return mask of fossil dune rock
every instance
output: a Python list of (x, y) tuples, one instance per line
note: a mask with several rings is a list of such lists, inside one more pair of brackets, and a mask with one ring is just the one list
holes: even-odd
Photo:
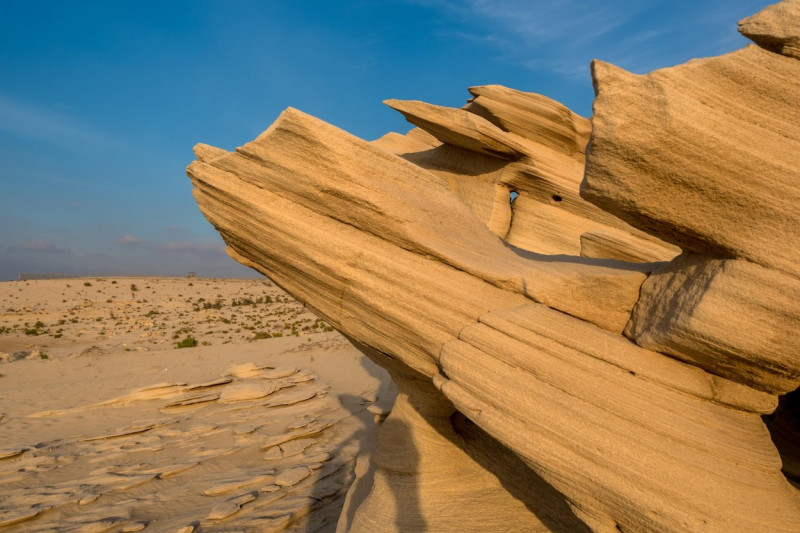
[(800, 0), (783, 0), (782, 2), (769, 6), (757, 14), (743, 20), (739, 22), (739, 31), (761, 47), (789, 57), (800, 59)]
[(591, 122), (546, 97), (495, 86), (472, 87), (473, 98), (462, 110), (394, 99), (386, 102), (416, 126), (407, 135), (389, 134), (371, 144), (299, 111), (288, 108), (262, 136), (232, 152), (198, 144), (189, 172), (200, 209), (225, 238), (231, 256), (263, 273), (344, 333), (358, 348), (391, 373), (401, 393), (383, 427), (367, 491), (352, 491), (339, 524), (339, 531), (800, 531), (800, 493), (797, 487), (796, 402), (790, 393), (800, 385), (800, 357), (795, 336), (800, 324), (800, 158), (800, 63), (792, 56), (798, 32), (797, 2), (789, 1), (749, 18), (741, 27), (759, 46), (638, 76), (597, 61), (593, 67), (596, 96)]
[(797, 276), (800, 271), (800, 249), (785, 244), (800, 239), (800, 190), (797, 186), (800, 151), (797, 125), (800, 120), (800, 62), (752, 45), (723, 56), (699, 60), (640, 76), (598, 61), (592, 65), (596, 92), (592, 145), (581, 192), (582, 196), (644, 231), (651, 232), (687, 251), (718, 257), (737, 257)]

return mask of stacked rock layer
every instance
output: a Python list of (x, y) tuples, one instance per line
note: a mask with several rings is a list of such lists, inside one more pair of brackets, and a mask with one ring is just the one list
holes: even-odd
[(225, 239), (231, 256), (265, 274), (348, 336), (357, 347), (391, 372), (401, 393), (381, 431), (371, 490), (363, 500), (353, 495), (338, 527), (342, 531), (800, 531), (796, 403), (791, 392), (800, 386), (800, 244), (800, 60), (800, 3), (794, 0), (775, 5), (739, 24), (755, 43), (739, 51), (639, 76), (598, 61), (592, 66), (596, 95), (591, 121), (544, 96), (493, 86), (471, 87), (472, 99), (460, 110), (411, 101), (386, 101), (417, 127), (405, 135), (389, 134), (371, 144), (290, 107), (258, 138), (233, 152), (198, 144), (189, 172), (200, 209)]

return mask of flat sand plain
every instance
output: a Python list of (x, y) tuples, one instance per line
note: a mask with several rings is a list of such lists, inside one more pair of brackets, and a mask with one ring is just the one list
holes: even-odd
[(0, 286), (0, 531), (304, 531), (333, 531), (352, 477), (357, 455), (370, 452), (372, 429), (390, 409), (396, 391), (387, 376), (331, 328), (267, 280), (117, 277), (3, 282)]

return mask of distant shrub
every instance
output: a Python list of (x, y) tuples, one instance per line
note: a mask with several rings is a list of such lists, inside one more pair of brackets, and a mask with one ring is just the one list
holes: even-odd
[(278, 337), (283, 337), (283, 333), (281, 332), (274, 332), (272, 335), (272, 336), (277, 338)]
[(45, 353), (40, 353), (39, 357), (41, 358), (39, 359), (45, 360), (49, 359), (49, 355)]
[(205, 302), (203, 304), (203, 309), (221, 309), (222, 307), (222, 302), (219, 298), (215, 303)]
[(88, 287), (92, 286), (91, 282), (87, 282), (89, 281), (85, 282), (84, 281), (84, 286)]
[(138, 291), (138, 287), (134, 284), (132, 284), (130, 285), (130, 289), (133, 293), (134, 292)]
[(176, 348), (186, 348), (195, 347), (198, 345), (198, 341), (193, 337), (191, 335), (187, 335), (184, 339), (177, 343)]
[[(23, 329), (25, 334), (31, 336), (37, 336), (48, 332), (44, 330), (45, 324), (41, 321), (37, 321), (32, 328)], [(27, 322), (26, 325), (27, 327)]]

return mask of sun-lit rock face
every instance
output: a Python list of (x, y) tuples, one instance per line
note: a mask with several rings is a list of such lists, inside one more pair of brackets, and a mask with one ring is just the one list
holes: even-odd
[(796, 1), (789, 1), (746, 20), (740, 26), (759, 46), (638, 76), (598, 61), (593, 67), (596, 96), (592, 120), (580, 117), (552, 99), (499, 86), (471, 87), (472, 98), (462, 110), (409, 101), (386, 101), (417, 127), (405, 135), (390, 133), (371, 144), (299, 111), (288, 108), (264, 134), (232, 153), (200, 144), (188, 171), (200, 209), (226, 240), (232, 257), (262, 272), (339, 329), (366, 354), (390, 371), (401, 393), (381, 432), (370, 490), (353, 491), (339, 524), (339, 531), (800, 531), (800, 493), (797, 488), (796, 402), (790, 394), (769, 418), (782, 458), (762, 417), (776, 409), (779, 396), (800, 386), (800, 208), (800, 68), (795, 49), (800, 23)]
[(739, 31), (763, 48), (785, 56), (800, 59), (800, 0), (782, 0), (784, 1), (769, 6), (760, 12), (739, 22)]

